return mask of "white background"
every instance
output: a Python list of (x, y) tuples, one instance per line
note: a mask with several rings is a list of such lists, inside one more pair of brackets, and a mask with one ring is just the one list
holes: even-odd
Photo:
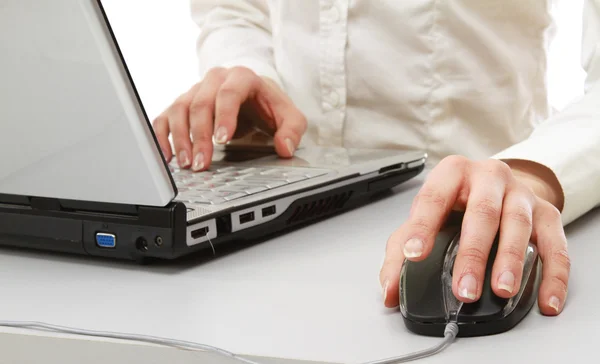
[[(190, 18), (189, 0), (104, 0), (103, 2), (133, 76), (135, 82), (150, 118), (154, 118), (178, 96), (198, 81), (195, 45), (198, 29)], [(557, 33), (550, 52), (548, 81), (550, 88), (550, 101), (554, 108), (561, 110), (574, 98), (581, 95), (584, 75), (579, 65), (581, 32), (582, 0), (557, 0), (554, 8), (557, 24)]]

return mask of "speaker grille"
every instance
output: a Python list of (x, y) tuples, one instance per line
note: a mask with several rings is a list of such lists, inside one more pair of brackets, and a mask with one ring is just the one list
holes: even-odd
[(341, 193), (307, 202), (296, 207), (293, 213), (287, 221), (287, 224), (293, 224), (308, 220), (333, 213), (343, 208), (347, 202), (351, 197), (354, 192), (351, 191)]

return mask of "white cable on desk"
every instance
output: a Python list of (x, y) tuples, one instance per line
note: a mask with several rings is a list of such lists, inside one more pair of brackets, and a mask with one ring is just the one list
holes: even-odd
[[(261, 364), (241, 357), (233, 353), (213, 346), (191, 342), (144, 335), (96, 331), (60, 326), (39, 322), (7, 321), (0, 321), (0, 326), (16, 328), (31, 329), (42, 329), (62, 333), (86, 336), (100, 337), (150, 343), (177, 348), (193, 350), (209, 351), (249, 364)], [(369, 362), (364, 364), (389, 364), (404, 363), (433, 355), (440, 352), (448, 346), (454, 340), (458, 333), (458, 325), (453, 322), (446, 324), (443, 341), (435, 347), (421, 351), (398, 357)]]
[(455, 322), (451, 322), (446, 325), (444, 333), (444, 338), (441, 343), (434, 347), (417, 352), (411, 353), (403, 356), (380, 360), (367, 363), (365, 364), (391, 364), (404, 363), (420, 359), (434, 355), (440, 352), (450, 345), (456, 337), (458, 333), (458, 326)]

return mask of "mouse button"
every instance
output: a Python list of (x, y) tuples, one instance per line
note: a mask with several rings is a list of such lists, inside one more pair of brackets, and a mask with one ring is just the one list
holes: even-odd
[(444, 315), (440, 286), (441, 286), (441, 279), (439, 274), (433, 274), (440, 269), (419, 269), (418, 265), (424, 262), (416, 263), (407, 261), (403, 269), (407, 271), (402, 275), (400, 291), (401, 297), (400, 309), (404, 317), (412, 321), (432, 323), (443, 321)]
[(411, 320), (421, 322), (443, 322), (445, 314), (442, 285), (442, 271), (447, 248), (450, 243), (458, 233), (459, 227), (453, 225), (443, 228), (437, 235), (432, 251), (427, 258), (419, 262), (405, 261), (400, 278), (400, 309), (403, 315)]
[(498, 243), (498, 236), (496, 239), (492, 245), (490, 252), (483, 284), (481, 298), (477, 301), (472, 303), (464, 304), (459, 315), (459, 321), (480, 322), (496, 320), (504, 316), (504, 310), (509, 300), (498, 296), (492, 291), (491, 280), (493, 265), (497, 253)]
[[(537, 289), (537, 284), (539, 273), (539, 257), (536, 245), (530, 242), (527, 247), (525, 256), (523, 273), (520, 286), (519, 291), (515, 296), (508, 300), (504, 308), (503, 316), (509, 316), (523, 298), (526, 296), (534, 294), (533, 290)], [(529, 284), (534, 281), (534, 284)]]

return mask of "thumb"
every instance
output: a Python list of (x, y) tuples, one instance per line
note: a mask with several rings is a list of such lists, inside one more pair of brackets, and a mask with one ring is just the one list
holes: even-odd
[(307, 121), (303, 114), (294, 108), (290, 108), (280, 115), (281, 119), (274, 137), (274, 142), (276, 151), (279, 156), (289, 158), (293, 157), (294, 154), (299, 145), (303, 135), (307, 127)]
[(263, 113), (269, 116), (267, 119), (271, 119), (274, 125), (273, 126), (276, 130), (273, 138), (276, 152), (281, 157), (291, 158), (298, 147), (307, 128), (307, 121), (302, 112), (300, 112), (289, 97), (285, 93), (273, 80), (263, 77), (264, 83), (263, 94), (269, 102), (263, 103), (259, 102), (260, 105), (269, 104), (270, 107), (263, 107)]

